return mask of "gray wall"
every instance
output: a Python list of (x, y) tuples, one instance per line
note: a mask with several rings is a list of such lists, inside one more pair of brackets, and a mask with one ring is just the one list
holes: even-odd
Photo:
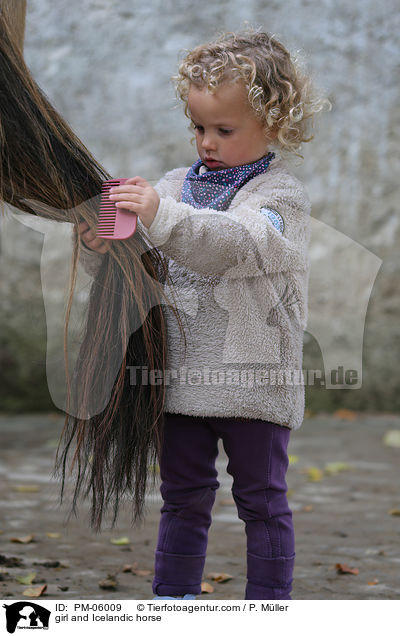
[[(86, 145), (109, 172), (117, 176), (140, 175), (154, 182), (167, 170), (180, 165), (190, 165), (196, 158), (181, 105), (176, 98), (170, 79), (185, 49), (212, 38), (219, 31), (242, 29), (246, 22), (276, 34), (292, 51), (300, 50), (316, 83), (332, 101), (333, 109), (316, 121), (315, 140), (303, 147), (304, 162), (292, 168), (306, 184), (313, 204), (313, 216), (363, 246), (383, 261), (371, 291), (371, 281), (363, 281), (358, 250), (349, 256), (342, 279), (334, 283), (348, 285), (350, 280), (368, 305), (364, 336), (363, 388), (355, 391), (307, 391), (310, 407), (345, 405), (361, 408), (399, 409), (397, 364), (399, 345), (398, 317), (399, 241), (399, 109), (399, 14), (397, 1), (299, 0), (276, 1), (242, 0), (211, 2), (161, 0), (144, 3), (137, 0), (70, 0), (66, 3), (43, 0), (28, 0), (25, 56), (36, 80)], [(26, 333), (23, 295), (30, 292), (32, 311), (36, 311), (37, 344), (45, 341), (46, 329), (40, 295), (38, 268), (43, 236), (10, 220), (7, 225), (10, 241), (20, 256), (16, 261), (2, 253), (4, 277), (1, 290), (9, 312), (18, 308), (17, 331)], [(323, 303), (334, 291), (330, 286), (332, 261), (321, 256), (318, 268), (319, 284), (311, 301), (313, 310), (321, 309), (321, 320), (338, 324), (339, 338), (330, 342), (332, 349), (340, 341), (344, 351), (352, 342), (354, 325), (347, 329), (345, 319), (331, 314), (333, 302)], [(321, 366), (320, 344), (310, 333), (305, 340), (305, 364), (315, 368)], [(38, 299), (34, 301), (33, 282), (17, 296), (14, 290), (25, 260), (37, 285)], [(3, 312), (3, 322), (11, 314)], [(38, 357), (44, 348), (38, 344)]]

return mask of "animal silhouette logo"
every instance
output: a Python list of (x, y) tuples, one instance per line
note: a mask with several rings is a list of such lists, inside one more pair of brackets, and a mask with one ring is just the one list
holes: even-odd
[(47, 609), (35, 603), (27, 601), (20, 601), (8, 605), (4, 604), (3, 606), (6, 611), (6, 626), (8, 633), (13, 634), (17, 628), (28, 629), (48, 629), (50, 616), (51, 612)]

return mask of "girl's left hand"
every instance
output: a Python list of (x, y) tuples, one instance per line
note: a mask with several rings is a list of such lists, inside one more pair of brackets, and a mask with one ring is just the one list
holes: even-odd
[(116, 186), (110, 189), (110, 199), (114, 201), (116, 206), (130, 210), (136, 213), (145, 227), (149, 229), (156, 215), (159, 205), (160, 199), (156, 190), (142, 177), (138, 176), (127, 180), (124, 185)]

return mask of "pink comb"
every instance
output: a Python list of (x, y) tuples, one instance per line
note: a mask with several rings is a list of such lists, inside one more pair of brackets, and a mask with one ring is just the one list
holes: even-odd
[(96, 236), (105, 239), (127, 239), (135, 233), (137, 224), (137, 216), (134, 212), (121, 208), (117, 208), (114, 201), (109, 199), (109, 192), (112, 187), (122, 185), (128, 180), (126, 179), (115, 179), (103, 182), (101, 189), (101, 197)]

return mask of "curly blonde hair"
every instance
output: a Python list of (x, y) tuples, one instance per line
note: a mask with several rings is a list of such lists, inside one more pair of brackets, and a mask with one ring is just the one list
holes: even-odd
[(326, 105), (330, 111), (331, 105), (329, 100), (316, 94), (310, 77), (301, 70), (300, 60), (292, 57), (286, 48), (273, 36), (264, 32), (250, 30), (245, 32), (236, 33), (224, 33), (213, 42), (200, 45), (188, 52), (183, 62), (179, 65), (178, 74), (172, 77), (178, 97), (185, 103), (185, 115), (189, 117), (187, 102), (190, 84), (207, 88), (210, 93), (214, 93), (220, 84), (226, 81), (244, 81), (250, 105), (263, 122), (266, 137), (272, 128), (277, 132), (276, 143), (284, 153), (292, 152), (301, 157), (296, 151), (302, 143), (311, 141), (315, 135), (308, 136), (308, 121)]

